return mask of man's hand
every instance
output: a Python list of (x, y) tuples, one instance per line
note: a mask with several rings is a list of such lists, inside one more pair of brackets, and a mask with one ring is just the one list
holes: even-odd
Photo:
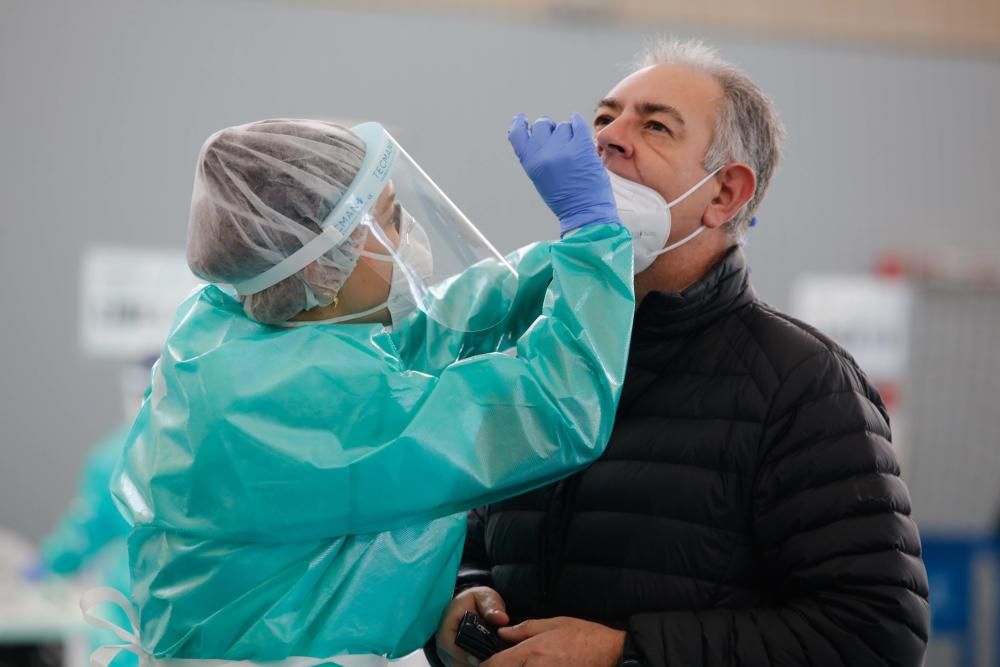
[(512, 627), (500, 628), (499, 637), (517, 645), (482, 663), (482, 667), (615, 667), (619, 664), (623, 650), (626, 633), (598, 624), (572, 618), (559, 617), (549, 619), (528, 621)]
[(454, 667), (479, 664), (479, 660), (454, 645), (459, 623), (466, 611), (474, 612), (493, 626), (503, 626), (509, 623), (504, 601), (498, 592), (488, 587), (475, 587), (464, 591), (455, 597), (445, 612), (444, 616), (436, 636), (436, 644), (438, 656), (447, 667)]

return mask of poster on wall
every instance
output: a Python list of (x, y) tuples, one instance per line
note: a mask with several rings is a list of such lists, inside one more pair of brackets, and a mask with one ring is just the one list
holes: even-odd
[(864, 274), (805, 274), (796, 281), (791, 291), (791, 314), (818, 329), (844, 347), (854, 358), (880, 392), (889, 414), (893, 432), (893, 445), (901, 462), (905, 462), (908, 454), (908, 424), (904, 392), (909, 370), (914, 297), (911, 284), (904, 279)]
[(166, 337), (177, 307), (201, 283), (188, 268), (183, 250), (142, 247), (112, 246), (91, 246), (85, 250), (81, 258), (80, 303), (80, 341), (85, 353), (102, 359), (131, 361), (157, 353)]
[(869, 376), (880, 382), (900, 382), (904, 378), (908, 361), (912, 302), (911, 287), (905, 280), (877, 276), (846, 274), (806, 274), (798, 279), (792, 290), (791, 311), (794, 316), (819, 329), (847, 349)]

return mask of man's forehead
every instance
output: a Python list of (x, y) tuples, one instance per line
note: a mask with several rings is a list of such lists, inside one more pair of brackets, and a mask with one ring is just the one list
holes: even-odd
[(637, 107), (655, 105), (666, 105), (692, 113), (700, 111), (712, 112), (717, 109), (722, 96), (721, 85), (710, 74), (682, 65), (655, 65), (638, 71), (630, 75), (617, 84), (605, 97), (602, 102), (611, 103), (606, 106), (629, 107)]

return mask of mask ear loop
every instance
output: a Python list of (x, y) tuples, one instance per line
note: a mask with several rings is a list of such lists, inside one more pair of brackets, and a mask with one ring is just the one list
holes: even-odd
[[(401, 270), (406, 279), (413, 297), (416, 299), (415, 303), (421, 303), (425, 301), (428, 295), (427, 288), (411, 267), (404, 261), (383, 230), (377, 224), (370, 224), (370, 230), (374, 235), (377, 241), (387, 250), (394, 264), (393, 271)], [(382, 256), (377, 258), (380, 261), (388, 261)]]
[[(304, 326), (327, 324), (336, 324), (347, 323), (376, 313), (386, 309), (389, 301), (382, 303), (360, 312), (347, 314), (322, 320), (304, 321), (289, 321), (278, 325), (287, 328), (296, 328)], [(387, 255), (364, 250), (360, 250), (357, 255), (375, 260), (393, 263), (393, 271), (398, 265), (391, 255)], [(369, 227), (369, 231), (377, 229), (381, 232), (377, 225), (371, 224), (370, 217), (366, 215), (361, 224)], [(386, 244), (388, 239), (376, 232), (375, 236), (380, 245), (393, 252)], [(339, 294), (332, 304), (335, 309), (339, 303)]]
[(394, 261), (392, 256), (387, 254), (373, 252), (371, 251), (363, 250), (359, 252), (359, 256), (365, 257), (377, 261), (388, 262), (392, 262)]
[[(717, 174), (726, 165), (721, 165), (693, 186), (683, 194), (668, 204), (668, 208), (671, 208), (684, 200), (696, 191)], [(654, 256), (659, 256), (685, 244), (697, 236), (704, 231), (705, 225), (700, 225), (694, 231), (684, 238), (656, 252)]]
[(388, 301), (360, 312), (348, 314), (332, 318), (322, 320), (306, 321), (289, 321), (281, 323), (277, 326), (287, 329), (328, 324), (337, 324), (346, 323), (372, 315), (386, 309)]
[(719, 173), (719, 171), (727, 165), (721, 165), (698, 182), (687, 191), (671, 202), (667, 204), (668, 208), (672, 208), (687, 198), (701, 187), (712, 178)]
[(683, 245), (703, 232), (705, 228), (702, 224), (690, 234), (684, 238), (662, 249), (656, 253), (656, 257)]
[(360, 255), (383, 261), (395, 261), (401, 264), (398, 250), (385, 233), (385, 231), (370, 219), (366, 219), (364, 223), (369, 227), (369, 231), (373, 235), (380, 245), (388, 251), (388, 255), (362, 250)]

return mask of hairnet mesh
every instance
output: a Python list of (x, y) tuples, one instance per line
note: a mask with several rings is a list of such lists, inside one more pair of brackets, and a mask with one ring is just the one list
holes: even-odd
[[(253, 278), (281, 262), (321, 233), (321, 224), (356, 177), (364, 158), (365, 144), (346, 128), (332, 123), (310, 120), (266, 120), (221, 130), (208, 138), (199, 155), (193, 192), (187, 243), (187, 260), (194, 274), (207, 281), (230, 284)], [(246, 314), (257, 321), (274, 324), (284, 322), (311, 306), (329, 306), (354, 268), (367, 234), (365, 226), (359, 225), (347, 240), (334, 247), (299, 272), (259, 292), (240, 297)]]

